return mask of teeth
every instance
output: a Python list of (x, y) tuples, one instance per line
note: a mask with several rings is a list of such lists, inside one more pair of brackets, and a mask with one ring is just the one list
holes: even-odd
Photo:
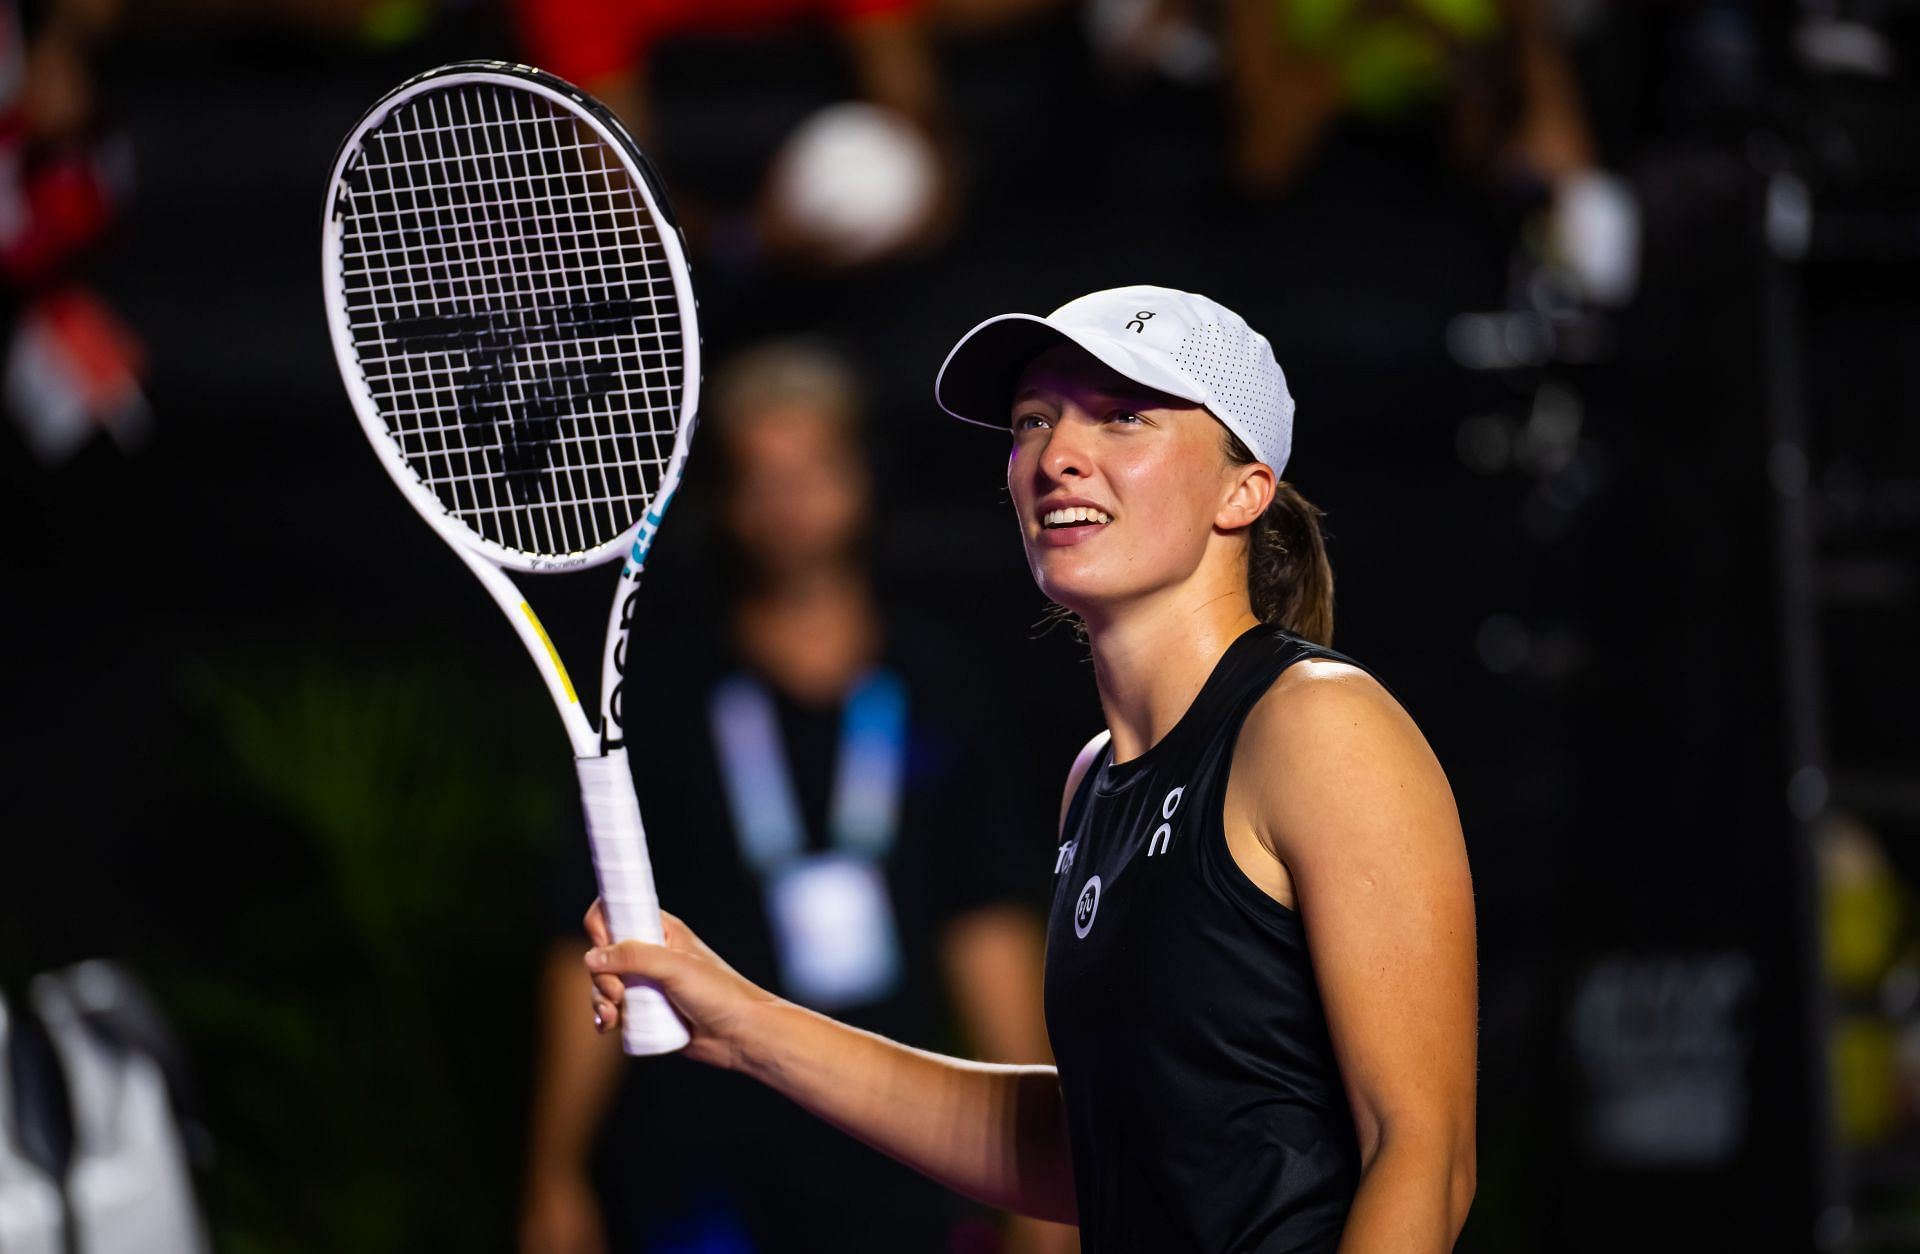
[(1107, 524), (1112, 522), (1112, 516), (1096, 508), (1075, 506), (1061, 508), (1050, 511), (1043, 515), (1043, 525), (1049, 527), (1067, 526), (1084, 523)]

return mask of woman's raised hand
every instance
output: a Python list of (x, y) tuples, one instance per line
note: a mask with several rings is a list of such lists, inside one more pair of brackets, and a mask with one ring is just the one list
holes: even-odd
[(739, 975), (676, 916), (662, 911), (665, 945), (634, 941), (613, 943), (601, 902), (597, 898), (585, 916), (585, 926), (594, 943), (585, 960), (593, 986), (592, 1004), (598, 1032), (617, 1031), (626, 983), (642, 979), (658, 984), (690, 1031), (691, 1043), (681, 1052), (698, 1061), (729, 1069), (740, 1069), (744, 1044), (750, 1039), (755, 1013), (778, 1002), (777, 998)]

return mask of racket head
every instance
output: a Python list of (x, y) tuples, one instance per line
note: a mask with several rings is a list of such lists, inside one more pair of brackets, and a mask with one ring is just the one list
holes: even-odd
[(333, 163), (323, 218), (323, 290), (336, 361), (362, 428), (402, 493), (444, 538), (509, 569), (564, 572), (626, 556), (637, 567), (682, 473), (697, 410), (701, 367), (696, 307), (681, 234), (658, 176), (612, 112), (562, 79), (527, 66), (472, 60), (439, 67), (411, 78), (377, 101), (347, 134)]

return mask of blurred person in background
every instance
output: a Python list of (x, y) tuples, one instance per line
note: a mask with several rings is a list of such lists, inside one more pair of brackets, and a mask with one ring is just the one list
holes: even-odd
[(1553, 184), (1591, 169), (1596, 158), (1571, 69), (1553, 30), (1546, 0), (1230, 0), (1223, 10), (1226, 68), (1237, 121), (1236, 167), (1243, 184), (1256, 191), (1279, 192), (1306, 167), (1319, 140), (1342, 115), (1392, 120), (1438, 105), (1450, 110), (1458, 157), (1478, 172), (1500, 169)]
[(140, 385), (144, 353), (134, 336), (80, 277), (81, 266), (117, 220), (131, 187), (131, 160), (124, 137), (107, 125), (93, 67), (101, 44), (112, 34), (119, 16), (117, 0), (47, 0), (38, 4), (0, 0), (0, 299), (9, 332), (4, 359), (4, 401), (25, 443), (42, 465), (57, 466), (75, 455), (103, 430), (123, 448), (134, 448), (144, 437), (151, 419)]
[(1503, 206), (1546, 213), (1539, 246), (1589, 301), (1614, 306), (1632, 297), (1638, 260), (1638, 209), (1626, 182), (1603, 170), (1552, 0), (1224, 0), (1217, 6), (1182, 0), (1090, 0), (1089, 17), (1105, 63), (1115, 71), (1192, 84), (1216, 81), (1224, 97), (1228, 126), (1226, 157), (1232, 182), (1254, 200), (1283, 198), (1312, 173), (1318, 155), (1344, 123), (1433, 136), (1446, 146), (1460, 175), (1489, 189)]
[[(857, 387), (841, 359), (815, 348), (778, 343), (747, 351), (716, 375), (701, 435), (719, 477), (713, 506), (725, 546), (726, 633), (692, 665), (672, 667), (654, 716), (683, 729), (638, 767), (660, 884), (681, 909), (697, 912), (756, 980), (788, 997), (898, 1038), (934, 1046), (953, 1038), (986, 1060), (1038, 1062), (1049, 1058), (1040, 1003), (1041, 926), (1022, 896), (1045, 875), (1045, 816), (1021, 814), (1011, 783), (1021, 774), (995, 761), (968, 705), (973, 675), (965, 656), (930, 627), (893, 614), (877, 591), (867, 552), (874, 490), (861, 439)], [(956, 1229), (982, 1228), (982, 1220), (912, 1173), (740, 1080), (669, 1058), (625, 1069), (617, 1040), (598, 1038), (578, 1012), (577, 902), (590, 892), (583, 847), (571, 847), (575, 883), (545, 971), (523, 1254), (584, 1254), (588, 1251), (925, 1251), (953, 1249)], [(1072, 1229), (1021, 1220), (1010, 1248), (1033, 1251), (1073, 1249)]]
[[(731, 269), (748, 269), (763, 259), (807, 269), (832, 270), (870, 263), (931, 242), (946, 230), (956, 206), (957, 172), (933, 54), (916, 0), (514, 0), (524, 54), (532, 63), (586, 89), (614, 110), (667, 172), (696, 248)], [(823, 28), (831, 29), (844, 61), (844, 79), (852, 96), (812, 113), (794, 129), (763, 170), (751, 206), (729, 205), (687, 177), (657, 115), (656, 60), (679, 39), (714, 40), (748, 47)], [(746, 82), (752, 65), (721, 66), (720, 77)]]

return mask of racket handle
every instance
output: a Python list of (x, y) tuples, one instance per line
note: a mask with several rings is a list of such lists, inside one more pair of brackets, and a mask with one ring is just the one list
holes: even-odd
[[(626, 750), (620, 747), (601, 757), (576, 758), (593, 858), (603, 906), (615, 941), (638, 940), (661, 945), (663, 936), (658, 900)], [(637, 1056), (663, 1054), (678, 1050), (689, 1044), (689, 1033), (656, 984), (635, 981), (626, 988), (622, 1017), (624, 1052)]]

